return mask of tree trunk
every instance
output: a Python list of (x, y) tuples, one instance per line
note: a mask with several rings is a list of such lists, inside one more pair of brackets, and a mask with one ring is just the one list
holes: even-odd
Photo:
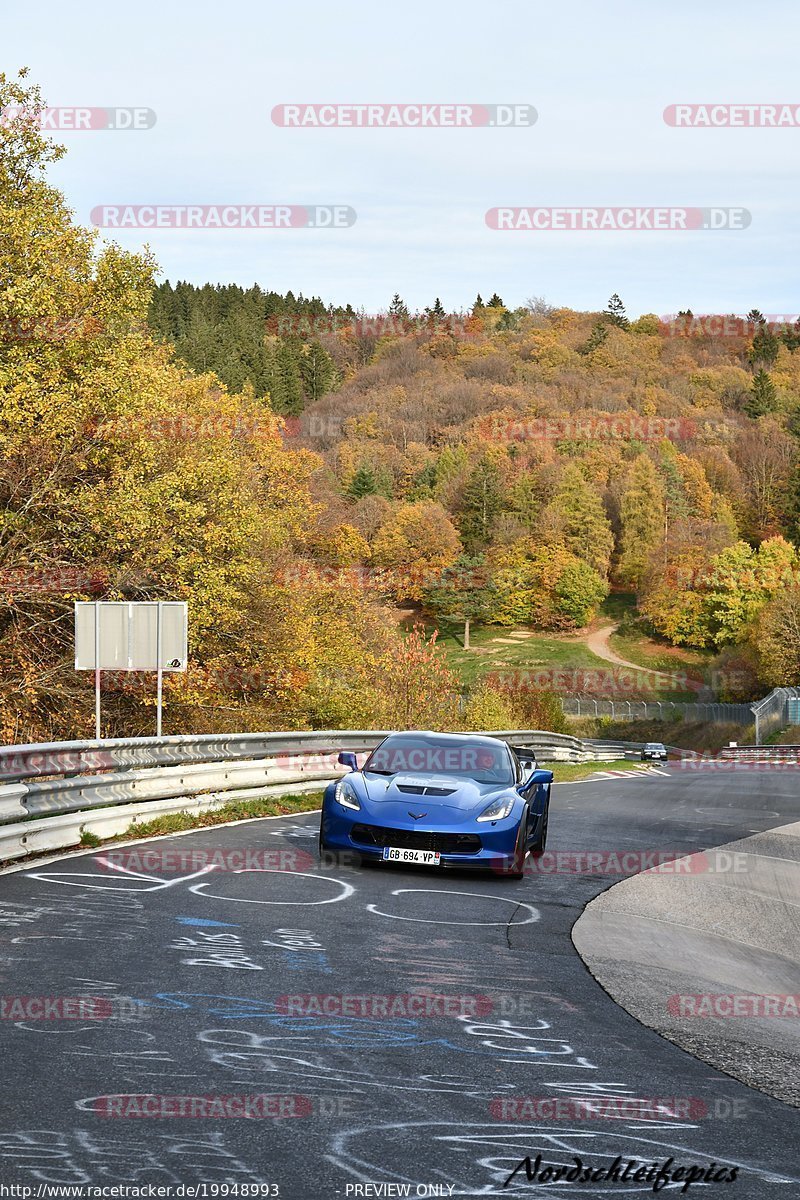
[(469, 638), (470, 630), (470, 619), (466, 617), (464, 625), (464, 649), (469, 651), (470, 647), (470, 642)]

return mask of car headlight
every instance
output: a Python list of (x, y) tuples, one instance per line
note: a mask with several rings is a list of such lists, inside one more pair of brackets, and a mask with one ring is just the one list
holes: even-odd
[(515, 801), (515, 796), (499, 797), (477, 817), (477, 822), (502, 820), (510, 815), (513, 809)]
[(360, 803), (356, 794), (352, 786), (346, 777), (338, 781), (335, 790), (335, 798), (338, 803), (347, 809), (356, 810), (360, 810)]

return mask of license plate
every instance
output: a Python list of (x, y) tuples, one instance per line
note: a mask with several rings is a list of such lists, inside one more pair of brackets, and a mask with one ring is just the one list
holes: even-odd
[(390, 847), (383, 847), (383, 860), (387, 861), (436, 866), (440, 864), (441, 852), (421, 850), (405, 849)]

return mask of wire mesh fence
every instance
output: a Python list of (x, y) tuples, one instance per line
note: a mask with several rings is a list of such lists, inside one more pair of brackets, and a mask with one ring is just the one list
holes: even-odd
[(675, 702), (669, 701), (619, 700), (573, 697), (562, 699), (562, 707), (565, 715), (575, 716), (608, 717), (615, 719), (653, 719), (667, 721), (677, 719), (715, 723), (753, 724), (753, 710), (749, 704)]

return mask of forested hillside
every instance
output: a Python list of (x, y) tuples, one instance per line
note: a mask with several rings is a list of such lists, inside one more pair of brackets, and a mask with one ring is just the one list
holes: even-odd
[[(295, 324), (289, 337), (300, 355), (318, 345), (337, 368), (327, 395), (305, 401), (300, 418), (289, 423), (290, 443), (314, 448), (326, 465), (311, 481), (320, 509), (309, 543), (312, 564), (399, 601), (413, 601), (431, 616), (558, 630), (586, 625), (611, 587), (635, 591), (646, 628), (672, 643), (718, 653), (719, 690), (730, 698), (798, 678), (800, 598), (798, 433), (800, 429), (800, 338), (797, 325), (774, 325), (754, 309), (747, 318), (711, 321), (685, 312), (673, 320), (647, 315), (630, 322), (617, 295), (599, 313), (579, 313), (537, 300), (511, 311), (496, 295), (460, 314), (446, 314), (438, 303), (413, 319), (397, 295), (381, 317), (315, 314), (305, 337)], [(265, 322), (264, 344), (282, 340)]]

